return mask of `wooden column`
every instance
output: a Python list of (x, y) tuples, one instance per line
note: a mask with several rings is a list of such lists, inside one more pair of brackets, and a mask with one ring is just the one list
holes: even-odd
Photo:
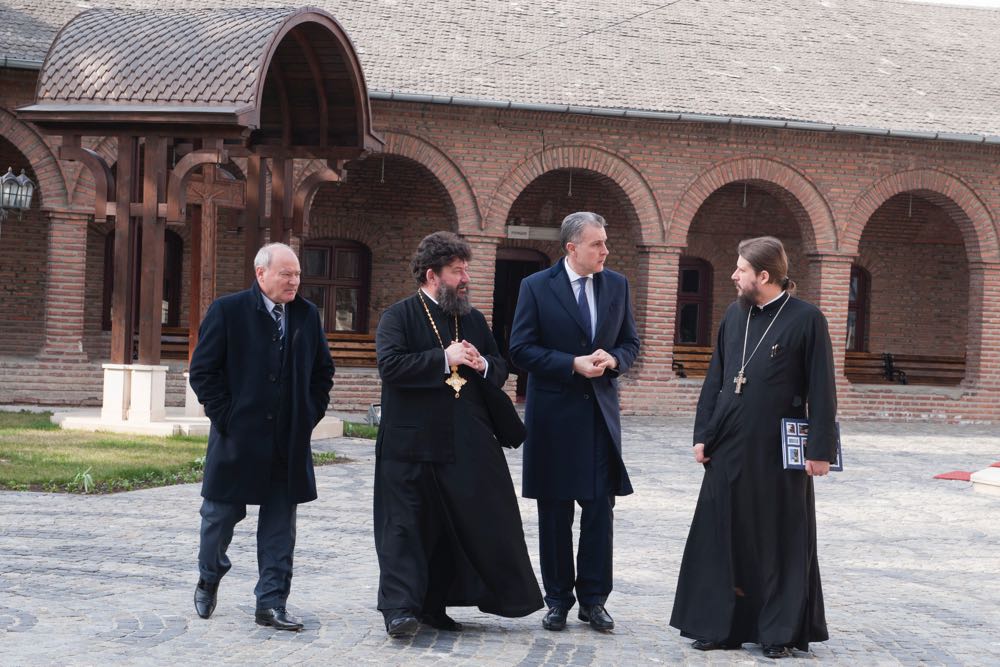
[(116, 180), (116, 202), (114, 256), (114, 279), (112, 297), (112, 325), (110, 358), (112, 363), (119, 364), (131, 363), (133, 326), (135, 319), (135, 299), (133, 273), (136, 259), (133, 252), (134, 236), (130, 210), (137, 178), (137, 142), (135, 136), (119, 136)]
[(271, 211), (270, 242), (278, 242), (287, 243), (291, 229), (292, 207), (294, 180), (293, 174), (294, 160), (276, 156), (272, 159), (271, 178)]
[(261, 157), (256, 155), (250, 155), (247, 160), (247, 175), (245, 221), (245, 258), (244, 262), (245, 272), (245, 286), (251, 285), (255, 279), (253, 263), (256, 254), (260, 246), (260, 231), (264, 217), (265, 185), (264, 163)]
[(165, 219), (159, 216), (159, 203), (166, 200), (166, 156), (167, 138), (159, 136), (147, 136), (145, 145), (142, 208), (142, 262), (140, 284), (139, 345), (138, 360), (140, 364), (160, 364), (163, 272), (164, 266), (164, 237)]

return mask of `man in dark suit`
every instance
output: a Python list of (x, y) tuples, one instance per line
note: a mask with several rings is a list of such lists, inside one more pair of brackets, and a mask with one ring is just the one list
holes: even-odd
[[(562, 631), (570, 608), (580, 599), (579, 619), (602, 631), (613, 630), (614, 622), (604, 606), (612, 588), (612, 542), (614, 497), (633, 493), (621, 453), (618, 377), (635, 361), (639, 348), (626, 277), (603, 267), (608, 254), (604, 218), (591, 212), (572, 213), (563, 220), (559, 239), (567, 255), (554, 266), (527, 277), (521, 284), (510, 340), (511, 361), (528, 372), (526, 415), (527, 436), (523, 458), (523, 496), (537, 499), (541, 568), (547, 611), (542, 627)], [(572, 529), (576, 502), (582, 509), (578, 554), (574, 571)]]
[(410, 265), (419, 288), (415, 294), (392, 305), (382, 314), (376, 337), (379, 374), (382, 380), (381, 419), (377, 440), (374, 492), (374, 537), (380, 570), (378, 604), (390, 637), (408, 637), (417, 631), (421, 622), (439, 630), (458, 631), (462, 625), (446, 615), (446, 606), (476, 606), (483, 612), (509, 617), (522, 617), (543, 607), (541, 596), (527, 551), (515, 491), (499, 440), (509, 446), (519, 446), (524, 436), (523, 426), (501, 388), (509, 375), (483, 314), (470, 306), (468, 294), (470, 245), (452, 232), (435, 232), (422, 240)]
[(274, 242), (261, 248), (255, 259), (256, 282), (249, 289), (217, 299), (209, 308), (199, 330), (199, 340), (190, 364), (190, 383), (211, 422), (202, 493), (198, 583), (194, 598), (197, 615), (207, 620), (215, 610), (219, 581), (232, 566), (226, 554), (236, 524), (246, 516), (246, 504), (260, 505), (257, 535), (259, 578), (256, 587), (256, 623), (282, 630), (301, 631), (302, 624), (287, 614), (285, 607), (291, 584), (297, 505), (317, 498), (310, 441), (312, 430), (327, 411), (334, 369), (318, 308), (297, 295), (301, 273), (298, 258), (289, 246)]

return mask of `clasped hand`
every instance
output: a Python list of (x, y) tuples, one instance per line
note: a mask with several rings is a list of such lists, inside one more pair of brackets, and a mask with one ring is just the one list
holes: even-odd
[(589, 355), (575, 357), (573, 363), (573, 371), (580, 375), (589, 378), (599, 377), (609, 368), (613, 369), (617, 367), (617, 361), (615, 357), (602, 349), (598, 349)]
[(478, 372), (485, 370), (486, 364), (485, 360), (474, 345), (466, 340), (453, 342), (445, 351), (448, 365), (451, 366), (466, 365)]

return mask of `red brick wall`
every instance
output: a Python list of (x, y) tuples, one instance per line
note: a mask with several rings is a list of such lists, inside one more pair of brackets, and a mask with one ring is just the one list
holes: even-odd
[[(0, 312), (5, 313), (0, 319), (0, 356), (28, 356), (36, 354), (41, 348), (44, 341), (45, 307), (45, 288), (47, 273), (48, 229), (48, 216), (38, 208), (39, 197), (36, 192), (31, 208), (20, 217), (12, 211), (6, 220), (0, 223)], [(26, 157), (8, 141), (0, 136), (0, 175), (6, 173), (8, 167), (13, 167), (15, 174), (19, 174), (21, 168), (25, 168), (25, 174), (37, 184), (37, 178)]]
[[(697, 387), (669, 374), (669, 350), (662, 337), (672, 334), (678, 258), (682, 253), (706, 257), (715, 267), (716, 318), (733, 293), (728, 281), (738, 239), (769, 232), (786, 240), (801, 296), (824, 305), (840, 347), (846, 308), (845, 254), (856, 253), (873, 274), (872, 346), (904, 345), (913, 350), (971, 349), (985, 372), (1000, 367), (1000, 343), (989, 323), (966, 322), (974, 312), (995, 319), (1000, 272), (993, 268), (1000, 260), (995, 219), (1000, 208), (1000, 148), (994, 146), (679, 123), (381, 102), (374, 104), (375, 129), (395, 137), (391, 145), (410, 146), (408, 156), (427, 161), (423, 166), (409, 159), (387, 155), (385, 183), (381, 183), (381, 155), (358, 164), (345, 184), (322, 186), (313, 205), (311, 237), (344, 237), (365, 243), (373, 252), (372, 325), (379, 310), (413, 289), (405, 264), (420, 236), (440, 228), (458, 229), (475, 237), (485, 256), (491, 234), (501, 247), (535, 247), (558, 259), (557, 244), (502, 240), (505, 221), (516, 216), (527, 224), (556, 224), (565, 211), (590, 208), (610, 219), (611, 267), (623, 270), (643, 292), (635, 296), (650, 356), (624, 385), (625, 409), (643, 412), (690, 412)], [(888, 389), (865, 392), (845, 384), (841, 387), (844, 416), (884, 416), (915, 419), (998, 419), (999, 388), (984, 375), (962, 389)], [(232, 225), (219, 232), (219, 293), (244, 287), (242, 239)], [(945, 192), (964, 208), (968, 220), (935, 202), (915, 202), (913, 215), (901, 221), (899, 200), (879, 209), (885, 200), (904, 190)], [(30, 100), (32, 77), (5, 73), (21, 83), (0, 88), (0, 106)], [(19, 242), (17, 252), (40, 248), (44, 264), (46, 241)], [(928, 291), (949, 299), (935, 298), (936, 310), (922, 310)], [(901, 313), (917, 314), (907, 335)], [(749, 180), (747, 209), (742, 208), (742, 183)], [(568, 169), (574, 173), (573, 198), (568, 197)], [(88, 258), (88, 294), (92, 288), (92, 258)], [(489, 293), (491, 285), (477, 278), (477, 288)], [(971, 290), (969, 272), (979, 276)], [(817, 230), (803, 223), (811, 217)]]

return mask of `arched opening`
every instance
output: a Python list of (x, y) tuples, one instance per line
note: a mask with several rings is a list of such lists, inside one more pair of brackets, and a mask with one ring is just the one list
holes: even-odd
[(863, 229), (858, 248), (858, 263), (868, 269), (869, 312), (865, 351), (876, 359), (871, 364), (880, 364), (882, 372), (874, 377), (855, 372), (859, 359), (850, 357), (844, 371), (852, 381), (940, 385), (957, 385), (964, 379), (969, 327), (970, 274), (966, 244), (957, 215), (964, 215), (952, 201), (932, 191), (913, 190), (892, 196), (874, 211)]
[[(507, 220), (508, 227), (528, 228), (528, 238), (508, 238), (504, 244), (506, 251), (532, 251), (536, 258), (544, 258), (556, 262), (565, 254), (558, 237), (561, 222), (568, 214), (578, 211), (592, 211), (604, 217), (607, 223), (608, 246), (610, 253), (606, 263), (607, 268), (626, 273), (638, 263), (637, 244), (642, 240), (639, 218), (631, 200), (622, 187), (608, 176), (594, 171), (567, 168), (551, 170), (537, 177), (522, 190), (511, 205)], [(505, 310), (498, 315), (495, 300), (493, 315), (494, 327), (500, 320), (500, 315), (513, 317), (513, 304), (522, 275), (507, 278), (507, 296), (502, 298)], [(509, 328), (498, 340), (499, 349), (506, 350), (509, 340)], [(512, 366), (511, 373), (518, 373), (518, 386), (523, 392), (525, 375)], [(501, 277), (498, 272), (495, 280), (498, 289)], [(502, 256), (498, 253), (498, 268)]]
[[(544, 253), (535, 249), (504, 246), (497, 249), (494, 277), (492, 332), (500, 352), (510, 367), (509, 350), (509, 342), (521, 281), (534, 273), (547, 267), (552, 263), (550, 257)], [(527, 375), (522, 373), (517, 375), (516, 388), (516, 397), (523, 398), (526, 394)]]
[[(42, 193), (38, 190), (34, 193), (32, 207), (22, 213), (11, 212), (0, 228), (0, 309), (4, 314), (0, 319), (0, 356), (33, 356), (41, 350), (45, 339), (45, 289), (48, 267), (49, 226), (46, 214), (39, 207)], [(28, 159), (13, 143), (0, 136), (0, 173), (4, 173), (11, 166), (16, 174), (23, 168), (27, 176), (40, 188), (39, 180)]]
[[(702, 203), (693, 217), (687, 236), (687, 247), (681, 260), (677, 297), (678, 308), (673, 367), (679, 377), (704, 377), (714, 342), (713, 337), (727, 308), (736, 296), (730, 277), (736, 264), (739, 241), (768, 234), (782, 240), (789, 258), (789, 274), (798, 284), (797, 295), (809, 301), (813, 290), (806, 254), (814, 245), (814, 236), (808, 212), (790, 192), (770, 181), (746, 180), (729, 183), (715, 190)], [(697, 258), (696, 262), (686, 258)]]
[(445, 188), (425, 166), (411, 159), (390, 155), (377, 155), (350, 165), (349, 176), (345, 181), (326, 183), (319, 186), (308, 208), (306, 246), (316, 239), (340, 239), (361, 244), (370, 251), (370, 284), (367, 321), (358, 325), (360, 331), (374, 332), (381, 312), (391, 304), (411, 293), (416, 287), (408, 266), (408, 259), (421, 239), (432, 232), (443, 230), (458, 231), (458, 222), (454, 206)]

